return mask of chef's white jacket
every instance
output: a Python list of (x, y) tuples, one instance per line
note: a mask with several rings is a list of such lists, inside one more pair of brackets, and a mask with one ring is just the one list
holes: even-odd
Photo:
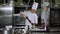
[[(29, 12), (31, 11), (25, 11), (27, 12), (23, 12), (27, 17), (28, 15), (28, 17), (32, 23), (33, 23), (37, 24), (38, 22), (38, 18), (37, 14), (33, 13)], [(32, 25), (26, 18), (25, 24), (26, 24), (25, 30), (26, 32), (29, 24), (29, 29), (30, 27), (31, 29)]]

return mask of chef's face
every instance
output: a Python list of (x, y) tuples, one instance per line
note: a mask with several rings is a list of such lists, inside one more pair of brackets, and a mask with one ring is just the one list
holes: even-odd
[(36, 10), (32, 9), (31, 8), (31, 12), (34, 13), (36, 12)]

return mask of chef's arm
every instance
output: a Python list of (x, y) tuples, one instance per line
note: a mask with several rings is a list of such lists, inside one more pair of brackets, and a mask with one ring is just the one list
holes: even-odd
[(28, 17), (27, 15), (26, 18), (33, 26), (33, 24), (29, 18)]
[(24, 17), (26, 19), (33, 25), (33, 24), (29, 18), (27, 18), (29, 17), (25, 15), (24, 12), (20, 12), (19, 15)]
[(20, 12), (19, 15), (22, 16), (26, 19), (26, 14), (25, 16), (24, 12)]
[(26, 18), (32, 25), (34, 25), (38, 24), (38, 16), (35, 16), (34, 22), (36, 23), (32, 23), (30, 19), (29, 19), (27, 15)]

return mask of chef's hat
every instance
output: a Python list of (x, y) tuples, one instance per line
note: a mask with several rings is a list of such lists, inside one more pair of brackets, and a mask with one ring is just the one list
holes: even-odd
[(32, 6), (32, 9), (37, 10), (38, 4), (37, 2), (34, 2)]

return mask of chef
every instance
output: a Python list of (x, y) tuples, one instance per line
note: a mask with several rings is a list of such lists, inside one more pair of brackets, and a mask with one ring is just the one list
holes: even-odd
[(29, 25), (29, 29), (31, 29), (33, 25), (33, 28), (35, 28), (35, 26), (38, 22), (38, 17), (36, 13), (37, 7), (38, 7), (38, 3), (36, 2), (34, 2), (32, 6), (31, 11), (27, 10), (29, 11), (20, 12), (20, 15), (24, 17), (26, 20), (25, 22), (26, 26), (24, 30), (24, 32), (25, 34), (28, 28)]
[(45, 29), (46, 29), (46, 25), (47, 27), (49, 20), (48, 22), (49, 18), (50, 10), (49, 6), (48, 8), (49, 4), (48, 2), (43, 2), (41, 6), (42, 8), (41, 16), (42, 28)]

